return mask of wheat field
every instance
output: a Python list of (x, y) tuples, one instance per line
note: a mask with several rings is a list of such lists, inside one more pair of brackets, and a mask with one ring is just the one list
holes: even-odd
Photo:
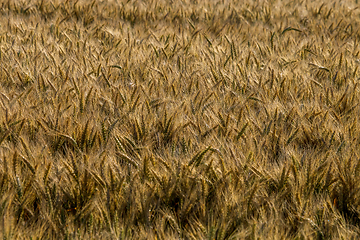
[(316, 239), (357, 239), (360, 235), (360, 143), (359, 70), (360, 10), (356, 1), (266, 0), (170, 0), (86, 1), (0, 0), (0, 236), (4, 239)]

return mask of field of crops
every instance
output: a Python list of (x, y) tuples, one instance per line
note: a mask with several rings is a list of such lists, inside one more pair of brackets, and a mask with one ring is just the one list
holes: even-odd
[(357, 1), (267, 0), (178, 0), (84, 1), (0, 0), (0, 236), (4, 239), (294, 239), (354, 239), (360, 236), (360, 69), (360, 9), (356, 9)]

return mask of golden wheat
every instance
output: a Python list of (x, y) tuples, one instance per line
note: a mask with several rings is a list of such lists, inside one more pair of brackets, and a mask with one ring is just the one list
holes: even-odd
[(24, 0), (20, 1), (0, 1), (0, 234), (5, 239), (267, 239), (357, 239), (360, 234), (360, 206), (359, 97), (359, 25), (357, 1), (333, 1), (329, 2), (277, 0), (271, 1), (152, 0), (134, 1), (57, 1)]

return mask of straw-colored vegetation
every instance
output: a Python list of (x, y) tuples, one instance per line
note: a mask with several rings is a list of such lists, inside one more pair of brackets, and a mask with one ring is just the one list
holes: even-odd
[(309, 0), (181, 1), (150, 0), (108, 1), (10, 1), (0, 1), (0, 235), (5, 239), (239, 239), (349, 239), (358, 237), (360, 232), (360, 144), (359, 67), (360, 12), (353, 1), (322, 2)]

